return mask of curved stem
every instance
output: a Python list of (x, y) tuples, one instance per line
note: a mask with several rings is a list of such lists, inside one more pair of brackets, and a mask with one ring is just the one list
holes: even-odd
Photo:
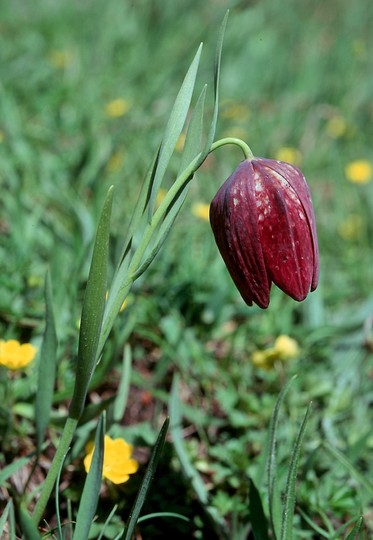
[(219, 148), (225, 145), (232, 144), (237, 146), (240, 147), (243, 152), (246, 159), (250, 160), (254, 158), (254, 155), (250, 147), (242, 140), (238, 138), (231, 137), (227, 137), (219, 140), (213, 143), (212, 145), (209, 153), (210, 153)]

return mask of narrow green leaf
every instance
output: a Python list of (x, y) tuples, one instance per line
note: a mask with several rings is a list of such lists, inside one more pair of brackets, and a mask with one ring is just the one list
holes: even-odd
[(346, 458), (344, 454), (337, 449), (333, 447), (328, 443), (324, 441), (323, 447), (335, 458), (344, 466), (355, 479), (359, 483), (367, 490), (371, 497), (373, 497), (373, 484), (362, 475), (350, 461)]
[(292, 540), (294, 510), (296, 497), (295, 495), (296, 487), (296, 480), (301, 447), (303, 440), (307, 423), (311, 408), (311, 404), (309, 404), (293, 449), (291, 460), (288, 473), (287, 484), (285, 492), (285, 498), (284, 503), (282, 524), (281, 533), (281, 540)]
[(191, 520), (189, 518), (180, 514), (172, 512), (158, 512), (154, 513), (148, 514), (138, 519), (138, 523), (139, 523), (152, 519), (162, 517), (170, 517), (182, 520), (188, 522)]
[[(11, 512), (14, 512), (13, 503), (12, 499), (10, 499), (5, 507), (3, 512), (1, 516), (0, 517), (0, 538), (5, 538), (5, 536), (4, 529), (8, 518), (8, 514), (9, 516)], [(10, 531), (6, 532), (8, 533), (9, 532), (10, 534)], [(9, 533), (9, 537), (11, 537), (10, 535)]]
[(289, 389), (296, 376), (293, 376), (283, 388), (278, 397), (274, 408), (270, 422), (269, 429), (267, 446), (268, 450), (267, 456), (267, 468), (268, 486), (269, 506), (270, 522), (273, 534), (275, 538), (279, 537), (279, 534), (281, 526), (281, 516), (280, 512), (281, 504), (280, 498), (277, 486), (276, 474), (277, 462), (276, 458), (277, 452), (277, 433), (280, 408)]
[(59, 471), (56, 479), (55, 490), (55, 507), (56, 511), (57, 529), (59, 533), (59, 538), (61, 539), (63, 538), (62, 531), (62, 525), (60, 513), (60, 502), (59, 504), (60, 491), (59, 486), (60, 488), (60, 479), (63, 467), (66, 457), (67, 453), (66, 453), (63, 460), (61, 461)]
[(215, 55), (214, 72), (214, 107), (212, 120), (206, 142), (204, 150), (202, 153), (202, 162), (209, 152), (215, 136), (217, 121), (218, 117), (219, 103), (219, 90), (220, 76), (221, 64), (222, 50), (226, 26), (229, 14), (229, 10), (228, 9), (224, 17), (219, 31)]
[(57, 345), (58, 347), (53, 308), (53, 301), (51, 280), (49, 272), (46, 274), (45, 285), (46, 322), (38, 368), (38, 380), (35, 405), (36, 432), (37, 436), (37, 452), (40, 453), (46, 429), (48, 425), (52, 406), (56, 372), (57, 354)]
[(151, 455), (149, 463), (146, 472), (139, 490), (133, 507), (130, 514), (125, 528), (120, 538), (127, 540), (131, 540), (138, 518), (144, 503), (161, 456), (169, 424), (169, 418), (167, 417), (161, 429)]
[(98, 540), (102, 540), (102, 538), (103, 538), (107, 528), (110, 524), (110, 522), (116, 511), (118, 507), (117, 503), (112, 509), (107, 518), (101, 530), (98, 538), (96, 539)]
[(73, 398), (70, 406), (69, 417), (78, 419), (82, 413), (89, 384), (96, 365), (98, 347), (104, 311), (107, 286), (107, 273), (111, 209), (114, 189), (110, 188), (105, 201), (98, 226), (89, 275), (84, 298), (80, 330), (76, 375)]
[(197, 156), (201, 149), (201, 145), (203, 132), (203, 119), (207, 85), (204, 85), (193, 112), (188, 128), (183, 152), (179, 170), (179, 174), (186, 168), (193, 159)]
[(23, 537), (28, 540), (41, 540), (42, 537), (38, 530), (38, 528), (22, 503), (18, 509), (18, 514), (19, 524), (23, 533)]
[(7, 479), (20, 469), (30, 462), (31, 456), (28, 457), (22, 457), (3, 468), (0, 472), (0, 486), (4, 485)]
[(269, 540), (268, 529), (268, 524), (267, 519), (264, 512), (260, 494), (252, 479), (250, 479), (249, 490), (249, 505), (250, 517), (252, 528), (253, 535), (255, 540)]
[(114, 421), (119, 422), (123, 417), (126, 407), (131, 379), (132, 355), (130, 345), (126, 344), (124, 349), (124, 353), (123, 357), (121, 377), (119, 385), (118, 390), (114, 403), (114, 408), (113, 413)]
[(186, 120), (192, 97), (202, 49), (202, 44), (201, 44), (188, 70), (177, 96), (166, 127), (160, 150), (158, 162), (154, 178), (153, 187), (149, 204), (149, 212), (148, 219), (150, 221), (154, 208), (156, 196), (162, 181), (176, 144), (178, 140)]
[(169, 411), (171, 420), (170, 429), (174, 447), (179, 459), (185, 476), (192, 485), (195, 492), (203, 506), (207, 506), (209, 499), (204, 483), (198, 472), (193, 466), (190, 461), (184, 445), (181, 429), (182, 419), (179, 395), (179, 379), (176, 375), (173, 380), (172, 385), (169, 406)]
[(90, 469), (87, 475), (82, 494), (79, 506), (73, 540), (87, 540), (92, 522), (95, 516), (99, 495), (100, 489), (102, 482), (102, 472), (104, 453), (105, 416), (104, 413), (100, 418), (96, 432), (94, 445), (95, 445)]
[(358, 536), (362, 530), (363, 522), (363, 517), (361, 516), (362, 517), (358, 518), (355, 524), (355, 525), (348, 535), (345, 540), (357, 540), (359, 536)]

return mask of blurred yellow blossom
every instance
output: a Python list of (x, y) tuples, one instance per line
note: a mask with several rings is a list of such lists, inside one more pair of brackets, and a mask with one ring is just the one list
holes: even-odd
[[(123, 302), (119, 310), (119, 313), (122, 313), (125, 309), (127, 306), (129, 301), (127, 297)], [(109, 291), (106, 291), (106, 302), (109, 296)], [(80, 324), (79, 322), (79, 326), (80, 328)]]
[(233, 101), (226, 101), (222, 103), (221, 110), (221, 117), (228, 119), (238, 120), (242, 122), (246, 122), (249, 118), (250, 114), (250, 109), (246, 104)]
[(338, 228), (338, 232), (341, 237), (345, 240), (354, 240), (358, 239), (361, 234), (362, 230), (363, 221), (361, 216), (357, 214), (351, 214), (346, 217), (344, 221), (339, 224)]
[(126, 100), (122, 98), (118, 98), (108, 102), (105, 106), (105, 114), (110, 117), (115, 118), (121, 117), (123, 116), (128, 112), (129, 108), (129, 102)]
[[(112, 439), (109, 435), (105, 435), (104, 440), (103, 477), (116, 484), (120, 484), (128, 481), (130, 475), (136, 473), (139, 465), (136, 459), (131, 458), (133, 447), (122, 438)], [(84, 466), (87, 473), (88, 473), (91, 465), (94, 449), (94, 443), (92, 442), (88, 444), (86, 449), (87, 453), (84, 459)]]
[(359, 184), (363, 184), (369, 182), (372, 178), (373, 174), (373, 170), (372, 163), (367, 160), (356, 160), (347, 164), (345, 168), (345, 173), (346, 177), (350, 182)]
[(182, 151), (184, 147), (186, 137), (185, 133), (181, 133), (175, 146), (175, 150), (178, 152), (182, 152)]
[(156, 206), (158, 207), (164, 199), (167, 193), (167, 190), (163, 188), (160, 188), (157, 193), (156, 198)]
[(330, 137), (336, 139), (342, 137), (346, 134), (347, 130), (347, 124), (345, 118), (341, 115), (335, 115), (327, 121), (325, 128), (326, 134)]
[(61, 49), (55, 49), (50, 52), (48, 56), (48, 60), (50, 64), (54, 67), (58, 69), (64, 69), (68, 67), (71, 63), (73, 58), (72, 52), (67, 50)]
[(0, 340), (0, 364), (10, 369), (15, 370), (21, 369), (28, 365), (34, 358), (36, 354), (37, 350), (31, 343), (21, 344), (16, 340), (11, 339), (7, 341)]
[(293, 165), (298, 166), (301, 164), (302, 160), (302, 156), (300, 151), (296, 148), (288, 146), (284, 147), (281, 147), (275, 154), (275, 159), (279, 161), (282, 161), (293, 164)]
[(112, 154), (107, 162), (106, 166), (106, 170), (110, 173), (112, 173), (116, 172), (121, 169), (122, 166), (124, 162), (124, 153), (119, 151), (117, 151)]
[(209, 217), (210, 205), (205, 203), (196, 203), (192, 205), (192, 214), (198, 218), (205, 221), (209, 221)]
[(367, 50), (366, 43), (361, 39), (357, 39), (352, 42), (352, 50), (356, 58), (361, 59), (365, 58), (367, 55)]
[(4, 137), (4, 133), (1, 129), (0, 132), (0, 144), (4, 141), (5, 135)]
[(295, 358), (299, 355), (299, 347), (297, 341), (285, 335), (281, 335), (274, 341), (274, 346), (262, 351), (255, 351), (252, 353), (251, 360), (256, 367), (260, 367), (264, 369), (271, 369), (277, 361), (286, 361)]

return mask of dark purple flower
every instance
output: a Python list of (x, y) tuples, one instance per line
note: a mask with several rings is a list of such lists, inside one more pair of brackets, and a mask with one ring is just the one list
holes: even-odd
[(210, 221), (217, 245), (228, 269), (244, 301), (249, 305), (255, 303), (262, 308), (268, 307), (270, 299), (270, 289), (273, 282), (289, 296), (298, 301), (304, 300), (310, 291), (317, 287), (319, 272), (319, 259), (317, 238), (313, 208), (309, 190), (305, 177), (297, 167), (284, 162), (261, 158), (243, 161), (221, 187), (213, 199), (210, 209)]

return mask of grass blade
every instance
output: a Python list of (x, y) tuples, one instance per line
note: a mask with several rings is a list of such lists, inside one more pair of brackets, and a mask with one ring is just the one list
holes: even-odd
[(98, 346), (104, 311), (107, 286), (107, 273), (109, 242), (110, 223), (113, 193), (113, 189), (110, 187), (103, 208), (97, 230), (91, 265), (83, 305), (79, 339), (79, 343), (75, 386), (69, 412), (71, 418), (77, 419), (81, 416), (90, 380), (96, 364)]
[(217, 121), (218, 117), (219, 103), (219, 86), (220, 80), (221, 60), (224, 37), (227, 22), (229, 14), (229, 10), (227, 10), (219, 30), (215, 55), (214, 72), (214, 107), (212, 120), (206, 142), (204, 150), (202, 153), (202, 162), (209, 152), (215, 136)]
[(293, 520), (295, 504), (295, 498), (296, 480), (299, 461), (300, 453), (305, 431), (311, 408), (311, 404), (309, 404), (298, 435), (295, 444), (289, 468), (287, 483), (285, 494), (285, 501), (283, 511), (283, 516), (281, 532), (281, 540), (291, 540), (292, 538)]
[(203, 119), (207, 85), (204, 85), (193, 112), (193, 114), (189, 124), (182, 157), (179, 170), (179, 175), (198, 154), (200, 150), (202, 140), (203, 128)]
[(121, 377), (116, 398), (114, 404), (113, 416), (115, 421), (118, 422), (122, 419), (124, 414), (127, 402), (129, 391), (130, 382), (131, 374), (132, 358), (131, 347), (126, 343), (124, 351), (122, 367)]
[(46, 276), (45, 285), (46, 324), (44, 334), (38, 368), (38, 381), (36, 394), (35, 409), (37, 444), (37, 452), (40, 453), (46, 429), (48, 425), (52, 406), (56, 372), (57, 352), (57, 345), (58, 347), (53, 308), (52, 286), (49, 271)]
[(131, 540), (138, 518), (150, 487), (151, 483), (156, 471), (162, 452), (169, 423), (169, 418), (166, 419), (161, 429), (154, 447), (151, 456), (146, 472), (139, 490), (133, 507), (130, 514), (125, 528), (121, 537), (123, 540)]
[(273, 534), (276, 539), (279, 535), (281, 524), (281, 503), (279, 493), (277, 487), (276, 476), (277, 434), (280, 408), (289, 389), (296, 376), (293, 376), (283, 388), (278, 396), (270, 422), (267, 446), (267, 468), (268, 488), (269, 506), (270, 522)]
[(358, 536), (362, 529), (363, 523), (363, 517), (361, 516), (356, 522), (353, 528), (348, 535), (345, 540), (357, 540), (358, 538)]
[(101, 415), (95, 437), (95, 446), (90, 469), (87, 475), (83, 490), (76, 520), (76, 524), (74, 533), (73, 540), (84, 540), (88, 538), (89, 533), (96, 511), (102, 479), (102, 471), (104, 455), (105, 415)]
[(161, 144), (157, 166), (155, 173), (151, 196), (149, 204), (149, 222), (153, 213), (156, 196), (177, 142), (186, 120), (192, 97), (202, 49), (202, 44), (201, 44), (188, 70), (177, 96), (166, 127), (164, 136)]
[(4, 485), (7, 479), (24, 466), (30, 461), (31, 457), (22, 457), (3, 468), (0, 472), (0, 486)]
[(250, 479), (249, 490), (249, 509), (253, 535), (255, 540), (269, 540), (268, 531), (268, 524), (266, 516), (265, 516), (261, 499), (260, 494), (252, 479)]
[(21, 528), (24, 538), (28, 540), (41, 540), (42, 537), (38, 530), (38, 528), (22, 503), (18, 509), (18, 514), (19, 524)]

